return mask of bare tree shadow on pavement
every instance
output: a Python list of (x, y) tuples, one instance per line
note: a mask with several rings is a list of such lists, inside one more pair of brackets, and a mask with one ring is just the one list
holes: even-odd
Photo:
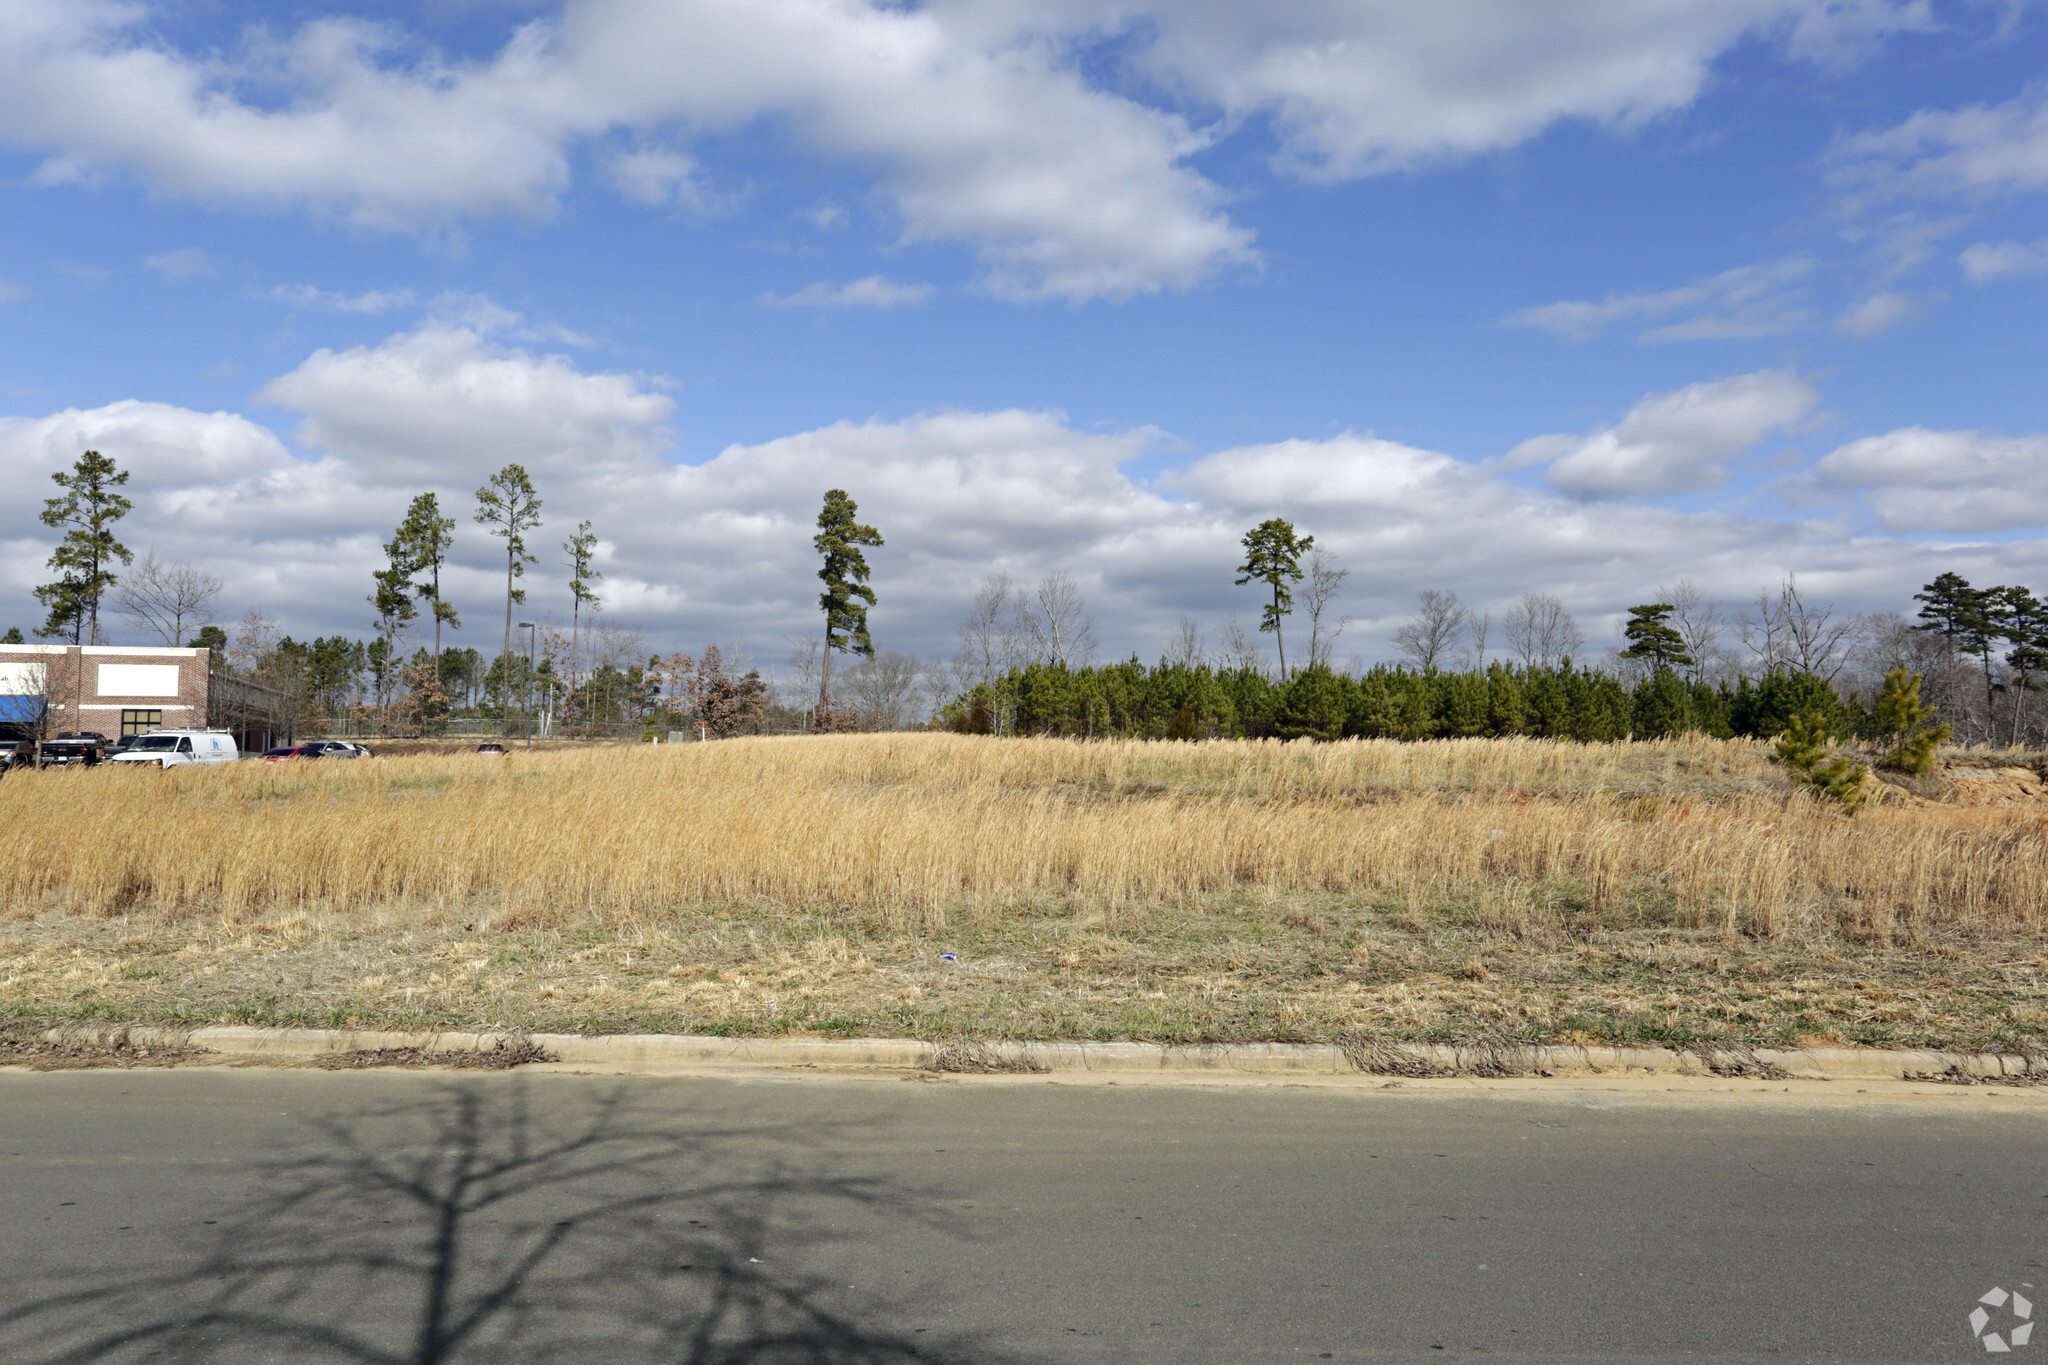
[(573, 1107), (535, 1104), (532, 1085), (517, 1077), (449, 1083), (425, 1098), (317, 1123), (322, 1145), (258, 1164), (257, 1193), (207, 1231), (219, 1234), (175, 1268), (117, 1277), (102, 1271), (71, 1276), (58, 1291), (0, 1312), (0, 1355), (9, 1361), (118, 1362), (279, 1361), (411, 1365), (675, 1362), (693, 1365), (887, 1365), (915, 1361), (1004, 1362), (1012, 1358), (972, 1339), (889, 1327), (893, 1306), (800, 1266), (885, 1220), (917, 1220), (936, 1236), (958, 1236), (921, 1200), (872, 1178), (833, 1173), (825, 1125), (718, 1127), (638, 1114), (623, 1087)]

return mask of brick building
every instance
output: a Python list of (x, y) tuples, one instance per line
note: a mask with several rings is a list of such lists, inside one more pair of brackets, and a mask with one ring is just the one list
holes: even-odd
[(43, 729), (49, 737), (64, 731), (97, 732), (111, 740), (160, 728), (220, 728), (234, 731), (241, 749), (257, 751), (292, 739), (292, 711), (283, 692), (213, 671), (210, 651), (203, 648), (42, 645), (0, 645), (0, 725), (21, 733), (34, 728), (40, 715), (48, 715)]

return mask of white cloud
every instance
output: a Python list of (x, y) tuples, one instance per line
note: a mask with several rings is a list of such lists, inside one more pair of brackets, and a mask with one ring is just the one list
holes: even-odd
[[(1228, 221), (1219, 189), (1187, 164), (1216, 137), (1246, 128), (1272, 129), (1280, 162), (1310, 179), (1342, 179), (1503, 150), (1572, 118), (1626, 131), (1693, 102), (1722, 53), (1757, 36), (1800, 58), (1838, 63), (1882, 34), (1927, 26), (1926, 0), (1432, 0), (1339, 0), (1317, 5), (1246, 5), (1237, 0), (1150, 0), (1108, 8), (1092, 0), (939, 0), (920, 7), (879, 0), (569, 0), (482, 60), (460, 61), (426, 52), (395, 27), (330, 17), (197, 58), (163, 44), (141, 0), (13, 0), (0, 35), (0, 139), (46, 155), (36, 176), (47, 184), (132, 172), (163, 192), (204, 200), (306, 204), (376, 229), (411, 230), (468, 214), (548, 215), (570, 183), (582, 147), (626, 147), (599, 158), (620, 192), (647, 203), (689, 202), (698, 194), (692, 146), (707, 135), (770, 120), (807, 148), (872, 167), (908, 241), (966, 242), (983, 258), (986, 286), (1003, 297), (1087, 299), (1186, 287), (1255, 258), (1250, 234)], [(1174, 107), (1140, 102), (1145, 89), (1171, 91)], [(1091, 57), (1111, 67), (1091, 84)]]
[(1833, 0), (1829, 3), (1801, 7), (1792, 20), (1786, 48), (1790, 54), (1828, 67), (1841, 68), (1868, 57), (1883, 39), (1899, 33), (1939, 31), (1943, 26), (1931, 0)]
[(2011, 275), (2030, 275), (2048, 272), (2048, 237), (2028, 243), (2010, 241), (1975, 243), (1960, 253), (1959, 261), (1967, 275), (1976, 283)]
[(1919, 296), (1897, 292), (1882, 291), (1872, 295), (1838, 319), (1835, 325), (1837, 332), (1859, 339), (1876, 335), (1915, 320), (1940, 301), (1941, 294)]
[(1893, 127), (1844, 137), (1833, 150), (1832, 181), (1852, 193), (1879, 198), (1966, 195), (2048, 188), (2048, 83), (2000, 104), (1977, 104), (1954, 110), (1920, 110)]
[(884, 309), (921, 303), (933, 293), (933, 286), (925, 283), (903, 284), (891, 281), (880, 275), (871, 276), (841, 284), (814, 283), (788, 295), (766, 294), (762, 302), (778, 307), (868, 307)]
[(2048, 525), (2048, 436), (2011, 437), (1974, 430), (1932, 430), (1917, 425), (1848, 443), (1820, 460), (1813, 471), (1820, 481), (1834, 487), (1866, 490), (1871, 507), (1888, 530), (1898, 533), (1920, 531), (1987, 533)]
[(674, 403), (667, 395), (647, 392), (640, 378), (621, 374), (584, 374), (562, 356), (542, 356), (494, 345), (472, 328), (431, 321), (373, 347), (317, 351), (297, 368), (267, 384), (256, 399), (306, 414), (296, 436), (302, 443), (345, 456), (352, 466), (392, 475), (410, 468), (443, 468), (455, 453), (485, 452), (491, 468), (514, 461), (539, 471), (599, 471), (646, 456), (657, 447)]
[[(10, 488), (55, 491), (49, 474), (69, 467), (87, 448), (103, 451), (132, 474), (125, 492), (136, 505), (117, 532), (136, 552), (158, 546), (168, 557), (205, 562), (234, 585), (240, 602), (232, 616), (259, 602), (268, 607), (319, 605), (325, 616), (356, 617), (348, 598), (321, 604), (320, 594), (333, 591), (335, 526), (350, 519), (348, 489), (319, 467), (295, 460), (272, 431), (237, 414), (199, 412), (160, 403), (124, 400), (94, 410), (69, 409), (41, 418), (0, 418), (0, 477)], [(27, 629), (44, 619), (29, 590), (52, 577), (46, 565), (53, 535), (37, 521), (41, 494), (0, 502), (0, 571), (9, 622)]]
[[(616, 582), (621, 606), (651, 601), (639, 581), (663, 581), (674, 558), (669, 539), (680, 505), (669, 490), (644, 505), (638, 495), (673, 472), (661, 455), (672, 401), (631, 376), (581, 373), (563, 359), (496, 345), (472, 331), (433, 321), (374, 347), (319, 352), (265, 387), (258, 401), (288, 405), (302, 416), (295, 437), (311, 454), (295, 454), (272, 430), (244, 416), (130, 401), (38, 419), (0, 419), (0, 482), (19, 488), (40, 487), (87, 448), (101, 450), (133, 473), (127, 492), (137, 506), (119, 529), (129, 546), (206, 564), (232, 585), (222, 609), (227, 620), (259, 606), (297, 632), (368, 631), (367, 579), (411, 497), (430, 488), (440, 494), (465, 557), (447, 577), (464, 608), (488, 619), (491, 602), (502, 603), (502, 553), (469, 520), (474, 490), (502, 463), (524, 462), (549, 498), (549, 534), (575, 507), (628, 533), (643, 559)], [(49, 533), (34, 518), (40, 504), (15, 498), (0, 505), (0, 602), (26, 626), (35, 610), (28, 588), (48, 578)], [(545, 533), (534, 541), (543, 560), (535, 579), (544, 584), (556, 558)]]
[[(102, 446), (120, 453), (117, 462), (131, 468), (147, 467), (150, 484), (196, 488), (213, 485), (225, 491), (272, 474), (291, 456), (272, 431), (239, 415), (221, 412), (203, 413), (161, 403), (124, 399), (94, 410), (69, 409), (38, 419), (0, 418), (0, 447), (5, 449), (11, 470), (25, 477), (9, 483), (16, 488), (47, 486), (50, 472), (69, 467), (85, 449)], [(32, 509), (24, 499), (20, 502), (10, 534), (34, 521), (39, 502)]]
[(198, 248), (185, 248), (146, 257), (144, 264), (162, 275), (166, 280), (179, 281), (196, 276), (215, 273), (215, 266), (205, 251)]
[[(1181, 163), (1207, 141), (1180, 117), (1090, 89), (1054, 46), (1025, 42), (985, 50), (958, 42), (926, 11), (844, 0), (573, 0), (555, 22), (530, 24), (490, 60), (460, 65), (406, 50), (392, 31), (355, 20), (323, 19), (231, 60), (197, 62), (145, 37), (143, 8), (106, 0), (17, 0), (0, 35), (0, 138), (50, 152), (39, 178), (59, 182), (111, 168), (132, 169), (166, 191), (203, 199), (312, 203), (374, 228), (407, 229), (470, 213), (547, 214), (569, 183), (572, 150), (614, 132), (700, 134), (776, 117), (810, 147), (877, 165), (908, 240), (968, 241), (983, 255), (991, 288), (1008, 296), (1085, 298), (1187, 286), (1230, 263), (1251, 260), (1250, 236), (1220, 214), (1215, 189)], [(612, 158), (613, 179), (637, 196), (675, 196), (688, 174), (681, 152), (638, 152)], [(259, 78), (292, 89), (295, 98), (274, 108), (245, 102), (239, 90)]]
[[(1357, 646), (1373, 655), (1423, 587), (1453, 587), (1478, 605), (1506, 603), (1528, 588), (1559, 593), (1584, 617), (1619, 610), (1648, 583), (1688, 574), (1728, 598), (1744, 597), (1791, 569), (1850, 608), (1893, 606), (1940, 567), (2003, 581), (2037, 581), (2048, 560), (2040, 541), (1970, 549), (1851, 538), (1832, 521), (1809, 524), (1571, 498), (1518, 486), (1445, 454), (1354, 434), (1214, 451), (1149, 484), (1126, 471), (1168, 444), (1152, 429), (1090, 433), (1045, 412), (938, 412), (896, 421), (843, 422), (677, 464), (669, 448), (670, 399), (641, 377), (589, 372), (443, 322), (429, 322), (374, 346), (319, 352), (266, 387), (261, 398), (296, 412), (298, 453), (250, 417), (133, 401), (0, 422), (0, 481), (30, 489), (92, 447), (134, 471), (126, 543), (206, 564), (232, 584), (225, 617), (261, 606), (298, 635), (369, 631), (368, 578), (412, 496), (431, 489), (460, 524), (447, 588), (468, 622), (456, 642), (490, 649), (502, 600), (502, 547), (470, 521), (474, 490), (503, 462), (525, 463), (545, 502), (528, 610), (565, 616), (568, 600), (555, 543), (588, 517), (609, 548), (602, 591), (610, 617), (647, 626), (650, 648), (744, 635), (771, 658), (783, 633), (811, 629), (816, 588), (810, 538), (822, 490), (846, 487), (889, 543), (874, 553), (877, 643), (887, 649), (944, 650), (974, 585), (995, 569), (1026, 580), (1058, 567), (1078, 576), (1105, 628), (1107, 650), (1156, 652), (1180, 613), (1251, 620), (1258, 604), (1230, 582), (1244, 528), (1269, 515), (1287, 516), (1352, 563), (1372, 567), (1344, 608), (1361, 619)], [(1724, 452), (1812, 407), (1802, 380), (1764, 375), (1736, 380), (1647, 400), (1616, 429), (1637, 445)], [(50, 541), (31, 498), (0, 502), (0, 614), (29, 624)], [(1971, 474), (1983, 488), (2048, 463), (2038, 449), (2002, 454)]]
[(1738, 339), (1786, 333), (1813, 325), (1813, 313), (1805, 306), (1800, 285), (1813, 268), (1812, 260), (1799, 258), (1768, 264), (1739, 267), (1669, 290), (1611, 295), (1597, 302), (1568, 300), (1522, 310), (1503, 320), (1510, 324), (1534, 326), (1574, 341), (1590, 340), (1612, 323), (1629, 320), (1679, 319), (1641, 333), (1641, 341)]
[(708, 206), (708, 197), (699, 183), (697, 161), (686, 153), (666, 147), (637, 147), (613, 152), (607, 159), (607, 170), (614, 186), (629, 199), (651, 206), (679, 204), (700, 210)]
[(485, 295), (458, 291), (444, 291), (431, 301), (428, 312), (435, 321), (474, 332), (483, 336), (540, 344), (557, 344), (588, 348), (598, 344), (594, 338), (554, 322), (530, 319), (518, 311), (507, 308)]
[(1724, 479), (1726, 463), (1774, 431), (1803, 420), (1817, 408), (1820, 396), (1809, 383), (1791, 371), (1758, 372), (1690, 385), (1675, 391), (1645, 396), (1617, 425), (1579, 436), (1536, 437), (1512, 450), (1502, 463), (1510, 468), (1550, 461), (1547, 479), (1554, 488), (1576, 497), (1650, 496), (1693, 491), (1714, 486)]
[(416, 302), (416, 295), (408, 289), (366, 291), (352, 295), (324, 290), (304, 284), (275, 286), (264, 295), (270, 300), (305, 309), (348, 314), (380, 315), (388, 311), (410, 307)]
[(4, 279), (0, 279), (0, 305), (17, 302), (28, 297), (29, 292), (23, 285)]
[(1164, 0), (1105, 6), (1090, 0), (942, 0), (935, 8), (966, 23), (1060, 32), (1108, 28), (1146, 37), (1133, 60), (1147, 75), (1241, 119), (1270, 114), (1278, 128), (1282, 161), (1312, 179), (1343, 179), (1494, 152), (1518, 145), (1561, 120), (1577, 119), (1626, 131), (1693, 103), (1708, 79), (1713, 61), (1746, 36), (1776, 37), (1794, 57), (1840, 64), (1884, 34), (1929, 26), (1924, 0), (1595, 0), (1533, 5), (1521, 0), (1350, 0), (1314, 5), (1246, 4), (1239, 0)]

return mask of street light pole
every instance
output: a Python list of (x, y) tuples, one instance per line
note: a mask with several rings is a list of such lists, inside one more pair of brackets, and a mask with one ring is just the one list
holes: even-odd
[(518, 622), (519, 627), (527, 630), (529, 634), (528, 671), (525, 681), (526, 704), (525, 729), (525, 748), (531, 749), (533, 725), (533, 692), (535, 637), (535, 622)]

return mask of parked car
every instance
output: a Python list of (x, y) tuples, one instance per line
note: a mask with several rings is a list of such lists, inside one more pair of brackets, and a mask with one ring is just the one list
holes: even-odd
[(344, 739), (310, 739), (299, 746), (299, 757), (306, 759), (355, 759), (362, 756), (362, 751)]
[(292, 745), (273, 748), (264, 752), (262, 760), (268, 762), (305, 759), (317, 759), (325, 756), (324, 752), (315, 745)]
[(0, 773), (16, 767), (34, 766), (34, 747), (33, 741), (23, 740), (0, 740)]
[(503, 744), (495, 742), (488, 742), (477, 745), (475, 753), (500, 757), (508, 757), (508, 751)]
[(173, 767), (233, 763), (241, 757), (234, 735), (224, 731), (180, 729), (157, 731), (135, 737), (128, 747), (110, 760), (121, 766), (148, 766), (164, 769)]
[(103, 743), (100, 737), (83, 734), (66, 734), (42, 744), (38, 767), (59, 767), (92, 766), (101, 762), (105, 754)]

